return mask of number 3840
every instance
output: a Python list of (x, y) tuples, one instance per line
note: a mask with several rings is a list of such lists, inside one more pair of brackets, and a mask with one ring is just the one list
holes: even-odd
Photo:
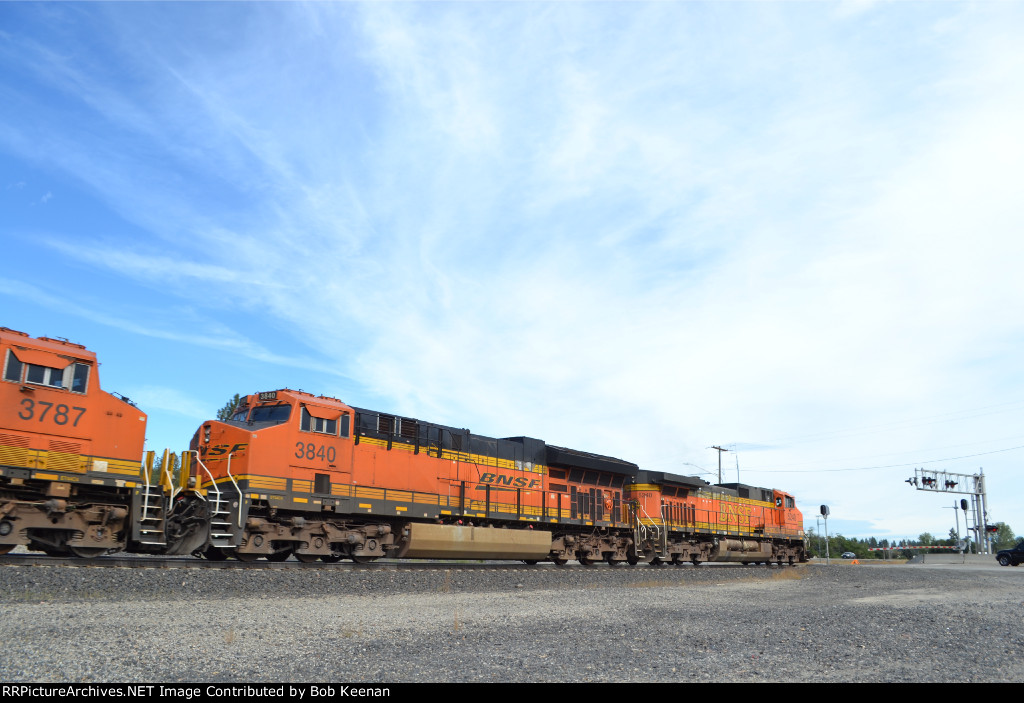
[(309, 460), (311, 461), (317, 459), (331, 463), (335, 461), (336, 455), (336, 451), (334, 447), (323, 445), (317, 445), (313, 443), (309, 443), (297, 442), (295, 454), (297, 458)]

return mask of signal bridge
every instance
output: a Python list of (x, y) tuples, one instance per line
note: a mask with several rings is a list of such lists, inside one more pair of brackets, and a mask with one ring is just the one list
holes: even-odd
[[(983, 553), (991, 553), (991, 536), (997, 529), (987, 524), (987, 499), (984, 475), (980, 468), (978, 474), (962, 474), (917, 468), (914, 476), (904, 481), (920, 491), (963, 494), (971, 496), (970, 505), (966, 499), (960, 500), (960, 506), (963, 511), (968, 532), (975, 531), (975, 543), (983, 548)], [(970, 527), (971, 521), (967, 511), (973, 519), (974, 526)]]

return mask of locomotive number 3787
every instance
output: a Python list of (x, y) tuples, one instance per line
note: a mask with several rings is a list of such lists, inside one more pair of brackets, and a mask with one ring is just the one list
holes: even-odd
[[(73, 427), (77, 426), (79, 421), (87, 410), (82, 407), (70, 407), (65, 404), (56, 404), (45, 401), (35, 401), (30, 398), (23, 398), (21, 402), (22, 408), (18, 415), (19, 419), (26, 420), (38, 419), (39, 422), (45, 422), (48, 416), (51, 421), (58, 425), (65, 425), (71, 422)], [(53, 412), (49, 413), (52, 407)]]

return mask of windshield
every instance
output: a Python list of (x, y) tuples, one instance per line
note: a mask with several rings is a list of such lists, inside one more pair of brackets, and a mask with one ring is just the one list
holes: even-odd
[(250, 423), (268, 422), (277, 424), (285, 422), (290, 418), (291, 405), (285, 404), (278, 404), (267, 406), (258, 406), (253, 409), (249, 419)]

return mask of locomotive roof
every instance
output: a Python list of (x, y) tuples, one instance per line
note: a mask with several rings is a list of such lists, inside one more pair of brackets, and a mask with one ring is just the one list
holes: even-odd
[(612, 473), (633, 477), (637, 476), (639, 468), (636, 464), (616, 458), (547, 444), (547, 462), (548, 466), (565, 467), (575, 467)]
[(663, 484), (668, 483), (696, 488), (701, 488), (706, 487), (711, 484), (698, 477), (678, 475), (670, 473), (642, 470), (638, 472), (637, 480), (639, 483), (650, 484)]
[(89, 361), (96, 361), (96, 353), (87, 350), (85, 346), (62, 339), (45, 337), (33, 338), (28, 334), (5, 327), (0, 327), (0, 344), (8, 344), (12, 346), (49, 352)]

